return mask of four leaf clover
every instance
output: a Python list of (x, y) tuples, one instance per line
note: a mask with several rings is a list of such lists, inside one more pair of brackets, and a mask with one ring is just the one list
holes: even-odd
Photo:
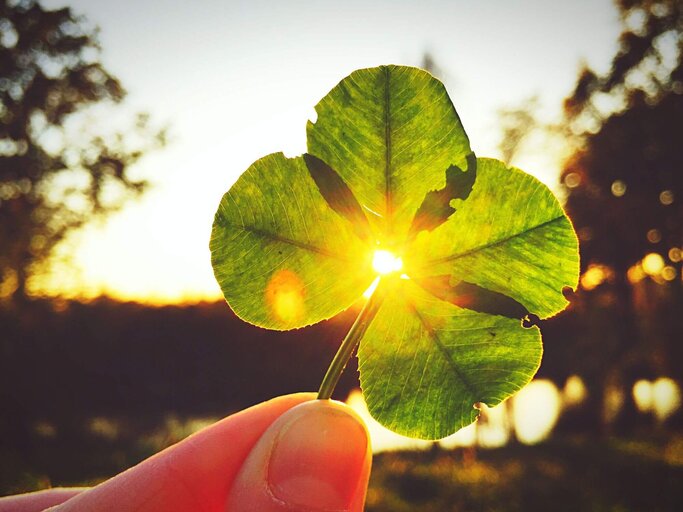
[(442, 83), (423, 70), (398, 65), (357, 70), (342, 81), (316, 105), (317, 120), (307, 125), (308, 154), (292, 159), (276, 153), (256, 161), (224, 195), (215, 217), (210, 245), (215, 275), (231, 308), (240, 318), (262, 327), (281, 330), (299, 328), (327, 319), (363, 300), (363, 308), (320, 390), (326, 398), (357, 343), (361, 386), (371, 414), (383, 425), (401, 434), (427, 439), (442, 438), (477, 419), (476, 403), (494, 406), (530, 382), (540, 363), (542, 347), (537, 321), (554, 315), (565, 308), (564, 287), (576, 288), (579, 269), (577, 240), (572, 225), (550, 190), (536, 179), (497, 160), (475, 157), (456, 111)]

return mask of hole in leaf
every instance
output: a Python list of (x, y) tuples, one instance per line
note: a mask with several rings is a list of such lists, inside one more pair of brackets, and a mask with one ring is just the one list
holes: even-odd
[(531, 313), (526, 314), (522, 319), (522, 327), (526, 328), (530, 328), (534, 326), (538, 326), (540, 321), (539, 317), (538, 316)]
[(458, 199), (468, 199), (476, 179), (477, 161), (474, 153), (470, 153), (467, 157), (467, 169), (464, 171), (454, 164), (446, 170), (446, 185), (441, 189), (428, 192), (416, 213), (411, 225), (409, 233), (409, 239), (413, 239), (422, 229), (430, 231), (442, 224), (457, 210), (450, 205), (451, 200)]

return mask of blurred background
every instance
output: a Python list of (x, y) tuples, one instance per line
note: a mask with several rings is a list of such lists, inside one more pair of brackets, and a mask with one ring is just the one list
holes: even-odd
[[(305, 151), (305, 121), (314, 115), (313, 105), (344, 76), (358, 68), (390, 63), (422, 66), (444, 81), (478, 155), (498, 157), (537, 176), (560, 196), (580, 236), (582, 263), (580, 286), (566, 311), (543, 324), (545, 355), (537, 378), (513, 399), (484, 412), (478, 423), (439, 443), (415, 442), (389, 433), (368, 418), (376, 455), (367, 511), (564, 510), (683, 511), (683, 276), (683, 0), (617, 0), (360, 1), (78, 0), (0, 0), (0, 495), (60, 485), (89, 485), (107, 478), (220, 417), (279, 394), (316, 389), (340, 341), (357, 313), (356, 307), (330, 321), (296, 332), (270, 332), (240, 322), (225, 304), (212, 275), (207, 245), (213, 216), (221, 195), (256, 158), (279, 150), (292, 157)], [(366, 416), (354, 362), (345, 374), (336, 394)]]

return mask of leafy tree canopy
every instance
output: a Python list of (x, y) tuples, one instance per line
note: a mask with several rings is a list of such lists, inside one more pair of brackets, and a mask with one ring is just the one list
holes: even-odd
[(623, 25), (619, 49), (608, 71), (601, 75), (588, 68), (582, 71), (573, 93), (567, 100), (565, 106), (573, 131), (582, 134), (582, 146), (564, 169), (562, 179), (569, 192), (567, 206), (581, 239), (584, 265), (600, 263), (616, 269), (621, 279), (629, 268), (650, 253), (659, 253), (665, 265), (676, 270), (663, 273), (668, 280), (680, 275), (681, 250), (683, 245), (683, 146), (681, 142), (681, 120), (683, 116), (683, 3), (679, 0), (620, 0), (618, 4)]
[(55, 248), (67, 235), (94, 218), (115, 211), (129, 198), (144, 191), (148, 183), (130, 176), (129, 169), (148, 149), (163, 144), (163, 133), (152, 130), (145, 115), (139, 115), (122, 133), (101, 133), (110, 120), (93, 114), (95, 120), (83, 118), (94, 106), (120, 103), (126, 95), (123, 86), (101, 65), (97, 31), (69, 9), (47, 10), (35, 0), (0, 0), (0, 298), (19, 298), (25, 295), (31, 278), (45, 270)]

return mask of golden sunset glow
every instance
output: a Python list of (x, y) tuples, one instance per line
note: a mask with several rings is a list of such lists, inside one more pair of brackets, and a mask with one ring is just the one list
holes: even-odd
[[(249, 165), (265, 154), (281, 151), (292, 158), (308, 150), (303, 126), (316, 115), (313, 106), (324, 92), (353, 70), (388, 63), (420, 65), (426, 50), (432, 49), (450, 93), (457, 93), (457, 104), (468, 121), (468, 134), (482, 155), (499, 156), (498, 109), (537, 91), (546, 105), (557, 107), (547, 115), (561, 115), (561, 104), (580, 58), (597, 67), (609, 62), (619, 30), (612, 4), (592, 5), (590, 21), (570, 2), (539, 24), (536, 18), (519, 16), (519, 8), (501, 1), (494, 10), (488, 3), (462, 4), (437, 2), (407, 3), (378, 2), (363, 6), (364, 20), (360, 25), (354, 9), (339, 10), (334, 4), (319, 3), (304, 16), (282, 3), (257, 3), (247, 9), (234, 2), (212, 2), (210, 8), (197, 9), (193, 2), (176, 2), (153, 27), (140, 21), (145, 8), (155, 12), (150, 2), (118, 4), (101, 0), (73, 0), (68, 4), (101, 29), (107, 64), (125, 86), (134, 102), (127, 108), (149, 112), (153, 121), (170, 126), (172, 135), (166, 148), (146, 155), (134, 168), (135, 175), (153, 182), (149, 192), (102, 223), (89, 226), (58, 255), (73, 268), (60, 268), (31, 288), (38, 294), (93, 298), (103, 294), (119, 299), (161, 304), (219, 300), (223, 297), (213, 275), (207, 245), (216, 208), (223, 194)], [(532, 143), (520, 151), (514, 163), (558, 189), (557, 176), (565, 148)], [(192, 26), (203, 27), (205, 37), (179, 42), (177, 35)], [(273, 28), (281, 44), (273, 45), (263, 35), (263, 24), (278, 19)], [(316, 46), (300, 36), (313, 27), (326, 27)], [(395, 20), (379, 38), (376, 28), (388, 11)], [(478, 40), (475, 52), (452, 52), (451, 48), (469, 47), (472, 40)], [(528, 78), (544, 72), (541, 90)], [(573, 19), (587, 29), (579, 34), (567, 20)], [(507, 76), (505, 87), (499, 87), (498, 76)], [(535, 42), (541, 38), (547, 42), (540, 51)], [(498, 45), (498, 36), (515, 44)], [(481, 62), (496, 61), (496, 67), (481, 66)], [(432, 23), (412, 24), (415, 20), (432, 19)], [(452, 20), (457, 18), (459, 30), (453, 31)], [(553, 67), (541, 65), (552, 57)], [(515, 15), (522, 25), (509, 23)], [(152, 37), (155, 44), (139, 45)], [(116, 7), (134, 4), (135, 10)], [(485, 28), (476, 22), (486, 18)]]

